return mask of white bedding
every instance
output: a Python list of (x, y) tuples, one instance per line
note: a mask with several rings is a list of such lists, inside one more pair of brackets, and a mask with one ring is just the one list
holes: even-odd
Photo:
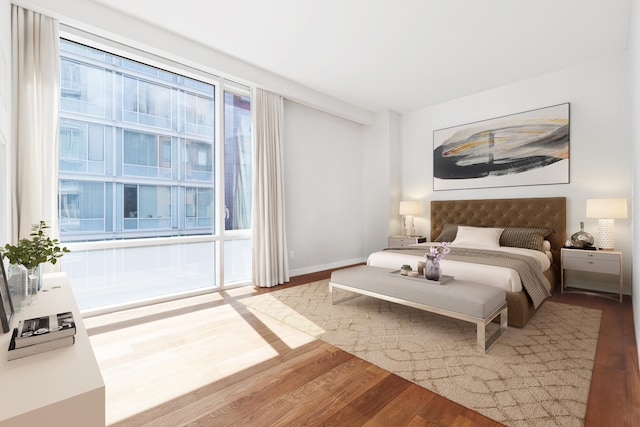
[[(467, 263), (449, 260), (445, 258), (440, 263), (442, 274), (453, 276), (457, 279), (466, 280), (497, 287), (510, 292), (519, 292), (523, 289), (518, 273), (512, 269), (488, 265)], [(398, 269), (404, 264), (408, 264), (416, 271), (419, 260), (424, 262), (424, 257), (394, 253), (389, 251), (377, 251), (368, 256), (367, 264), (385, 268)], [(489, 250), (501, 251), (532, 256), (538, 261), (543, 272), (550, 268), (550, 258), (543, 252), (534, 250), (503, 246)], [(411, 246), (425, 246), (425, 253), (427, 247), (440, 243), (428, 242)], [(546, 286), (550, 288), (549, 284), (545, 282)]]

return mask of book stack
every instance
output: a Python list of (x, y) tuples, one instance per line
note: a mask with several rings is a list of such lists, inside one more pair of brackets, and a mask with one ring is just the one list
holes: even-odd
[(20, 321), (17, 328), (14, 328), (8, 352), (8, 360), (11, 360), (60, 348), (73, 345), (75, 341), (76, 328), (72, 312), (66, 312), (53, 315), (23, 320)]

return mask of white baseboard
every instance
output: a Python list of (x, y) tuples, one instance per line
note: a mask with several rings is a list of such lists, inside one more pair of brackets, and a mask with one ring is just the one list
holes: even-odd
[(326, 270), (343, 267), (351, 265), (358, 264), (366, 262), (367, 257), (358, 258), (347, 260), (321, 265), (311, 266), (294, 270), (290, 270), (289, 274), (291, 278), (292, 277), (316, 272)]

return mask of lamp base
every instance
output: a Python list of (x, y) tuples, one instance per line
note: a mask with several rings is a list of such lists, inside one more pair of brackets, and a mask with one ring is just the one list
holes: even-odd
[(604, 250), (614, 250), (614, 219), (599, 219), (599, 224), (598, 245), (599, 249)]
[(415, 234), (414, 217), (411, 215), (406, 215), (405, 218), (403, 231), (403, 235), (406, 236), (412, 236)]

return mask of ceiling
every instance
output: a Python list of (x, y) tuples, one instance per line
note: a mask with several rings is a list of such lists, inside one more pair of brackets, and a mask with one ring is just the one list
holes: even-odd
[(369, 111), (392, 110), (402, 112), (446, 101), (528, 78), (602, 56), (627, 50), (630, 26), (631, 0), (359, 0), (92, 0), (196, 41), (231, 56)]

